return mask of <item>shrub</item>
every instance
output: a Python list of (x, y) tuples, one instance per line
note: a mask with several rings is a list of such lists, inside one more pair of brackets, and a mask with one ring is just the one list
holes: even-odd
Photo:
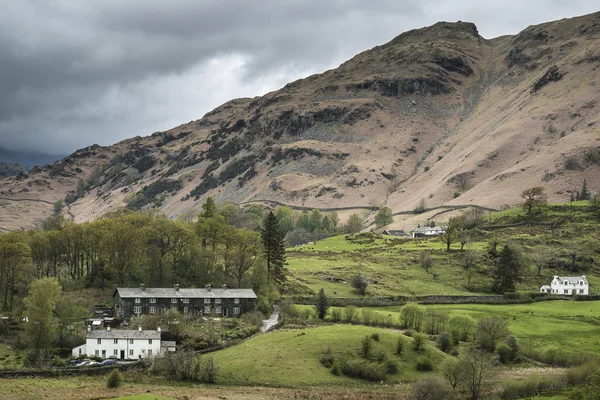
[(512, 355), (512, 351), (510, 347), (506, 344), (504, 343), (500, 343), (496, 348), (496, 353), (498, 354), (500, 363), (505, 364), (511, 363), (513, 359)]
[(360, 353), (364, 358), (368, 357), (372, 349), (372, 341), (371, 337), (367, 335), (363, 339), (361, 343), (361, 348)]
[(364, 308), (361, 310), (361, 314), (364, 325), (371, 325), (375, 316), (375, 312), (370, 308)]
[(320, 362), (323, 366), (327, 368), (331, 368), (333, 365), (335, 361), (335, 357), (334, 357), (330, 348), (329, 348), (321, 355), (320, 360)]
[(471, 316), (463, 314), (452, 314), (449, 319), (448, 324), (448, 329), (452, 334), (453, 338), (458, 345), (458, 340), (468, 341), (472, 335), (475, 328), (475, 320)]
[(345, 321), (348, 323), (352, 323), (356, 320), (357, 316), (357, 308), (354, 306), (346, 306), (344, 310), (345, 317)]
[(500, 396), (501, 399), (514, 399), (534, 396), (537, 395), (540, 389), (540, 380), (539, 376), (535, 375), (531, 375), (522, 380), (511, 381), (504, 383)]
[(338, 376), (342, 374), (342, 373), (339, 362), (336, 360), (335, 360), (331, 368), (331, 371), (333, 374)]
[(366, 295), (366, 290), (368, 286), (368, 282), (366, 278), (362, 275), (360, 274), (356, 274), (358, 275), (354, 275), (351, 279), (351, 287), (357, 290), (358, 294), (362, 296)]
[(419, 371), (432, 371), (433, 369), (433, 364), (430, 358), (426, 356), (422, 356), (417, 359), (416, 368)]
[(400, 336), (397, 340), (396, 347), (396, 354), (400, 355), (401, 353), (402, 355), (404, 344), (403, 340)]
[(588, 148), (585, 153), (585, 158), (587, 162), (594, 164), (599, 164), (600, 166), (600, 150), (597, 148)]
[(511, 351), (510, 355), (513, 362), (517, 361), (519, 357), (520, 347), (517, 340), (513, 335), (509, 335), (506, 339), (506, 343), (508, 347), (509, 347)]
[(380, 340), (379, 333), (373, 333), (371, 336), (371, 337), (374, 341), (379, 342)]
[(423, 400), (446, 399), (449, 397), (449, 391), (447, 386), (441, 378), (436, 376), (427, 376), (417, 379), (412, 387), (411, 399), (416, 400)]
[(342, 310), (339, 308), (333, 308), (331, 312), (331, 317), (332, 321), (337, 322), (341, 322), (342, 320)]
[(340, 367), (341, 372), (345, 375), (352, 377), (360, 378), (372, 381), (380, 381), (385, 379), (385, 366), (381, 364), (370, 362), (366, 360), (351, 358), (347, 358), (341, 362)]
[(427, 338), (424, 334), (416, 333), (413, 338), (413, 349), (418, 351), (422, 349), (426, 343), (427, 342)]
[(384, 361), (385, 369), (388, 374), (395, 374), (398, 370), (398, 366), (396, 362), (392, 359), (388, 357), (386, 357)]
[(108, 376), (107, 381), (107, 388), (118, 388), (122, 385), (123, 381), (123, 377), (121, 373), (118, 369), (114, 368)]
[(442, 332), (438, 337), (438, 345), (440, 349), (441, 350), (446, 353), (447, 353), (453, 349), (454, 343), (453, 338), (451, 333), (447, 332)]
[(420, 331), (422, 325), (424, 314), (424, 307), (415, 303), (409, 303), (402, 307), (400, 315), (400, 322), (403, 327)]
[(599, 369), (597, 363), (593, 362), (588, 362), (584, 364), (579, 366), (569, 368), (566, 372), (566, 382), (568, 386), (576, 386), (584, 383), (588, 381)]
[(212, 357), (208, 357), (203, 360), (202, 366), (202, 370), (201, 381), (205, 383), (216, 383), (217, 374), (219, 369)]
[(568, 170), (581, 170), (582, 168), (581, 164), (577, 157), (573, 155), (571, 155), (566, 158), (564, 162), (564, 167)]
[(445, 358), (440, 365), (441, 375), (446, 379), (454, 390), (458, 384), (461, 377), (461, 371), (459, 367), (460, 364), (458, 359), (452, 358)]

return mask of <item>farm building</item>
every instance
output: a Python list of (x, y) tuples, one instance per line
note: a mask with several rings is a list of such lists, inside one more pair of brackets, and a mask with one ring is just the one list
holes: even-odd
[(550, 285), (545, 285), (540, 288), (540, 293), (546, 293), (566, 295), (589, 295), (589, 284), (584, 274), (583, 276), (569, 277), (564, 277), (554, 276), (554, 277)]

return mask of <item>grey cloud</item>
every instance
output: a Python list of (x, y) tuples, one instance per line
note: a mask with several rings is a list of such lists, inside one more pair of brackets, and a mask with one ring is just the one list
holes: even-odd
[(65, 0), (49, 2), (44, 0), (13, 0), (0, 4), (0, 91), (0, 146), (63, 153), (94, 143), (107, 144), (129, 137), (148, 134), (199, 118), (206, 112), (231, 98), (264, 94), (292, 80), (336, 66), (357, 53), (388, 41), (404, 31), (433, 24), (439, 20), (474, 21), (485, 38), (517, 32), (528, 25), (595, 11), (595, 1), (574, 0), (566, 4), (556, 1), (506, 1), (496, 4), (472, 0), (449, 1), (439, 0), (321, 0), (264, 0), (258, 1), (236, 0), (127, 0)]

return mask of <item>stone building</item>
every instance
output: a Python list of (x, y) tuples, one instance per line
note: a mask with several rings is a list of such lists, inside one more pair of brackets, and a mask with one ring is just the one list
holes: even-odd
[(178, 284), (171, 288), (146, 288), (143, 284), (136, 288), (117, 288), (113, 295), (115, 316), (127, 320), (135, 316), (146, 314), (156, 314), (163, 313), (169, 310), (175, 310), (185, 315), (204, 316), (236, 317), (255, 308), (256, 304), (256, 293), (251, 289), (229, 289), (225, 285), (221, 288), (213, 288), (209, 285), (202, 289), (196, 288), (179, 288)]

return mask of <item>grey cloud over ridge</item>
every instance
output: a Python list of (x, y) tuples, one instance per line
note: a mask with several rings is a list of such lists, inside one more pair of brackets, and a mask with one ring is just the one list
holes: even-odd
[(348, 0), (197, 0), (120, 0), (7, 0), (0, 4), (0, 147), (64, 154), (93, 143), (106, 145), (133, 136), (150, 134), (197, 118), (231, 98), (261, 95), (290, 81), (334, 67), (361, 51), (385, 43), (404, 31), (429, 25), (441, 20), (475, 22), (483, 36), (490, 37), (517, 32), (529, 25), (597, 11), (595, 1), (575, 0), (568, 3), (550, 0), (487, 2), (471, 0), (374, 0), (370, 1)]

